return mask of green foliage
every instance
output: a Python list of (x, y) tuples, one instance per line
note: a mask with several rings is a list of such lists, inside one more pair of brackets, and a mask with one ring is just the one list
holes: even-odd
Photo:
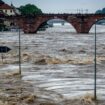
[(103, 12), (101, 10), (97, 10), (96, 13), (97, 14), (101, 14)]
[(103, 8), (102, 11), (103, 14), (105, 14), (105, 8)]
[(97, 9), (96, 14), (105, 14), (105, 8), (101, 9), (103, 10), (98, 10)]
[(0, 0), (0, 4), (4, 4), (5, 3), (1, 0)]
[(22, 6), (21, 5), (19, 9), (22, 15), (29, 15), (42, 14), (41, 8), (40, 10), (37, 6), (30, 4), (26, 4), (28, 5)]

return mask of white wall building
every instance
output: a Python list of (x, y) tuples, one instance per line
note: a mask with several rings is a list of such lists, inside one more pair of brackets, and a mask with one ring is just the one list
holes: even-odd
[(0, 6), (0, 11), (3, 11), (3, 13), (9, 16), (14, 15), (15, 15), (15, 12), (13, 7), (8, 5), (9, 4), (1, 3)]

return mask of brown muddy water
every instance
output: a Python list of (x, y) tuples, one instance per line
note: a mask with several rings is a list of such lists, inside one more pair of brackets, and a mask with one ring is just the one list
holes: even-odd
[[(3, 63), (0, 58), (0, 71), (1, 75), (0, 86), (0, 96), (4, 96), (0, 99), (1, 105), (54, 105), (52, 104), (61, 105), (94, 105), (93, 99), (94, 85), (94, 25), (89, 34), (76, 34), (75, 30), (69, 25), (61, 26), (57, 25), (53, 28), (49, 28), (43, 32), (39, 32), (36, 34), (25, 34), (21, 31), (21, 42), (22, 74), (22, 78), (17, 77), (18, 71), (19, 70), (18, 63), (18, 47), (19, 43), (18, 42), (18, 32), (0, 32), (0, 45), (9, 46), (12, 50), (5, 54), (0, 54), (3, 55)], [(97, 97), (100, 101), (105, 99), (105, 42), (105, 26), (101, 26), (97, 25)], [(11, 101), (15, 100), (13, 99), (8, 102), (7, 97), (11, 97), (11, 93), (17, 95), (17, 99), (16, 96), (12, 96), (16, 98), (14, 103)], [(98, 105), (104, 105), (104, 101), (102, 103)], [(19, 90), (24, 90), (19, 93), (18, 95)], [(24, 99), (22, 98), (25, 93)], [(17, 75), (14, 76), (15, 72)], [(20, 99), (22, 102), (19, 103)], [(20, 88), (17, 87), (20, 85)], [(31, 104), (30, 99), (32, 102)]]

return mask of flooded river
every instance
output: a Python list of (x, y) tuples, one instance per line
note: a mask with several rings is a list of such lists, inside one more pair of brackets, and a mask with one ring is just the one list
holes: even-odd
[[(25, 34), (21, 31), (21, 44), (22, 72), (22, 80), (30, 82), (35, 87), (34, 91), (37, 96), (48, 99), (52, 99), (52, 98), (56, 101), (63, 99), (68, 99), (72, 98), (79, 97), (88, 93), (93, 94), (94, 90), (94, 25), (91, 30), (89, 34), (77, 34), (73, 28), (69, 25), (59, 26), (61, 25), (55, 25), (54, 27), (50, 28), (49, 28), (45, 31), (39, 32), (36, 34)], [(18, 32), (1, 32), (0, 35), (0, 43), (1, 45), (5, 45), (11, 48), (12, 50), (6, 54), (3, 54), (3, 64), (1, 58), (0, 61), (0, 71), (3, 72), (10, 72), (18, 69)], [(103, 26), (97, 25), (97, 90), (98, 98), (101, 99), (105, 99), (105, 45), (105, 26)]]

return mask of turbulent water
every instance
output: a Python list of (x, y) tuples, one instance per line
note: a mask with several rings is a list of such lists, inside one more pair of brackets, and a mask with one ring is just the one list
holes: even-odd
[[(85, 94), (89, 93), (93, 94), (94, 92), (94, 25), (92, 28), (89, 34), (77, 34), (73, 28), (72, 26), (68, 25), (61, 26), (56, 24), (53, 28), (49, 28), (45, 31), (39, 32), (36, 34), (23, 34), (23, 32), (21, 32), (21, 45), (22, 53), (21, 51), (22, 63), (22, 78), (23, 80), (31, 82), (35, 88), (35, 94), (36, 94), (44, 98), (53, 99), (57, 100), (61, 98), (61, 96), (65, 98), (72, 98), (84, 95)], [(0, 61), (1, 65), (0, 64), (1, 68), (0, 71), (3, 72), (18, 70), (18, 36), (18, 32), (1, 32), (0, 35), (0, 43), (1, 45), (5, 45), (11, 48), (12, 50), (6, 54), (3, 54), (3, 63), (2, 65), (2, 60)], [(98, 98), (104, 98), (105, 100), (105, 92), (104, 94), (105, 88), (105, 39), (105, 26), (101, 26), (97, 25), (97, 90)]]

